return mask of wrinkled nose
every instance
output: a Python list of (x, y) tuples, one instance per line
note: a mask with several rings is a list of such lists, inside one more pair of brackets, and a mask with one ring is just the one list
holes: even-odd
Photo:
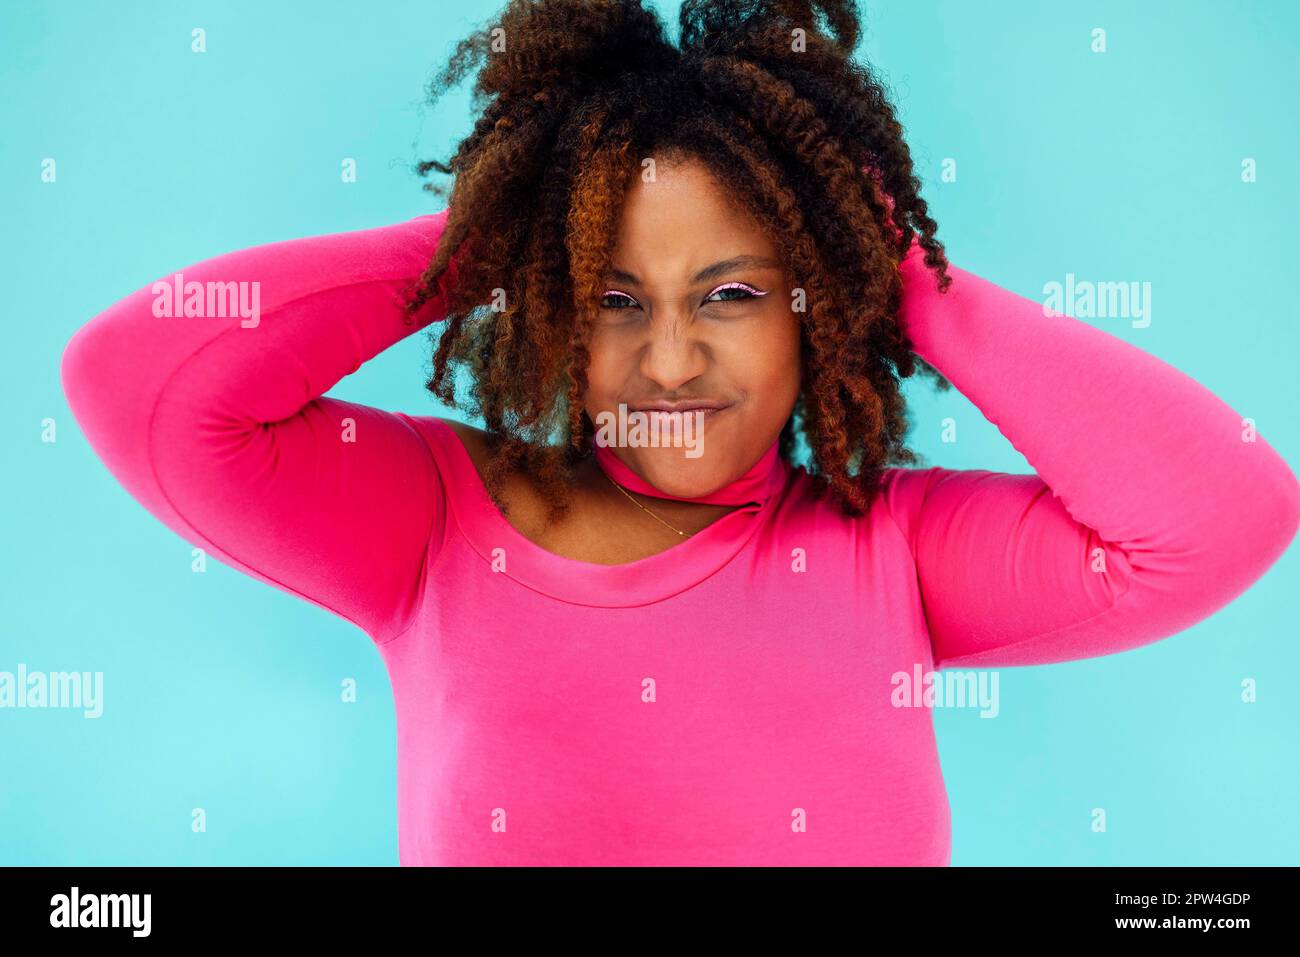
[(640, 356), (640, 371), (648, 379), (655, 382), (662, 391), (671, 392), (705, 372), (710, 362), (709, 348), (698, 336), (689, 317), (675, 315), (660, 322), (652, 323), (647, 341), (643, 344)]

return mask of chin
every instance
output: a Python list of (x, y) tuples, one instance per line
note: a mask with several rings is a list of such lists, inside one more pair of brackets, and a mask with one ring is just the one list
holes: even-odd
[(736, 477), (720, 464), (721, 460), (715, 455), (704, 454), (696, 458), (686, 457), (684, 448), (674, 447), (638, 449), (634, 463), (635, 469), (651, 484), (667, 494), (684, 498), (693, 498), (707, 495), (725, 485)]

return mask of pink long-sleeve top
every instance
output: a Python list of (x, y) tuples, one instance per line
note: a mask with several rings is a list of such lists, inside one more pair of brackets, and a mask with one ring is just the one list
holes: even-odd
[(157, 519), (224, 562), (354, 622), (373, 639), (388, 667), (397, 711), (400, 863), (407, 865), (940, 865), (950, 863), (950, 814), (928, 707), (899, 707), (899, 674), (1058, 662), (1127, 650), (1179, 632), (1239, 595), (1279, 557), (1297, 531), (1300, 489), (1288, 465), (1230, 408), (1191, 378), (1132, 345), (957, 268), (942, 295), (914, 249), (903, 263), (904, 319), (917, 351), (978, 406), (1037, 472), (1027, 475), (936, 468), (888, 470), (876, 506), (857, 519), (812, 492), (806, 472), (769, 453), (742, 480), (757, 499), (669, 550), (626, 565), (604, 566), (556, 556), (522, 536), (497, 511), (460, 439), (441, 419), (374, 409), (324, 396), (343, 376), (444, 311), (435, 299), (414, 325), (402, 324), (403, 294), (430, 260), (447, 210), (390, 226), (281, 242), (230, 253), (182, 269), (183, 282), (260, 283), (257, 319), (166, 316), (164, 286), (146, 286), (93, 319), (70, 342), (61, 365), (65, 392), (83, 432), (112, 473)]

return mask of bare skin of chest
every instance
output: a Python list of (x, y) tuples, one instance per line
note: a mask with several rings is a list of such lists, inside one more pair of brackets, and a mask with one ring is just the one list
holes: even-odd
[[(638, 507), (613, 485), (592, 459), (580, 468), (572, 493), (570, 514), (548, 525), (544, 500), (523, 475), (513, 476), (507, 481), (503, 497), (509, 509), (508, 521), (523, 536), (545, 550), (566, 558), (603, 565), (625, 564), (663, 552), (686, 540)], [(734, 510), (735, 506), (703, 505), (632, 495), (673, 527), (692, 535)], [(474, 427), (444, 419), (460, 437), (481, 477), (490, 454), (484, 432)]]

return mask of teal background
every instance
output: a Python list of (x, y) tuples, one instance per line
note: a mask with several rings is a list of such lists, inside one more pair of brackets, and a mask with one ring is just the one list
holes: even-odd
[[(495, 2), (134, 2), (0, 6), (0, 263), (4, 271), (6, 356), (0, 411), (4, 432), (1, 669), (104, 671), (106, 712), (98, 721), (60, 710), (0, 710), (0, 864), (396, 864), (395, 726), (390, 686), (379, 654), (362, 632), (322, 610), (215, 563), (193, 575), (188, 545), (147, 514), (112, 479), (82, 438), (61, 394), (57, 369), (64, 344), (95, 313), (162, 274), (219, 253), (268, 241), (383, 224), (443, 208), (410, 169), (417, 158), (446, 155), (471, 124), (465, 92), (426, 109), (421, 88), (458, 37), (490, 20)], [(1153, 324), (1092, 320), (1202, 381), (1257, 426), (1290, 463), (1300, 462), (1300, 423), (1295, 414), (1297, 173), (1300, 6), (1290, 2), (871, 3), (864, 53), (891, 85), (951, 261), (1038, 300), (1044, 283), (1065, 278), (1151, 281)], [(1247, 594), (1181, 636), (1104, 659), (1001, 671), (1000, 719), (941, 709), (935, 717), (952, 810), (954, 864), (1300, 864), (1295, 808), (1300, 805), (1300, 704), (1286, 675), (1300, 673), (1294, 546)], [(1030, 467), (964, 397), (914, 387), (915, 445), (935, 465), (1026, 472)], [(417, 335), (345, 378), (332, 395), (416, 414), (443, 414), (423, 390), (428, 346)], [(341, 158), (357, 158), (359, 182), (340, 183)], [(958, 159), (958, 182), (938, 182), (943, 158)], [(208, 52), (190, 52), (190, 28), (206, 28)], [(359, 702), (340, 704), (340, 681), (358, 681)], [(1091, 53), (1091, 28), (1107, 29), (1108, 53)], [(1241, 183), (1241, 158), (1257, 159), (1258, 183)], [(1259, 702), (1240, 702), (1240, 682), (1257, 678)], [(207, 833), (190, 832), (191, 808), (207, 809)], [(41, 183), (42, 158), (58, 160), (57, 184)], [(1092, 808), (1107, 809), (1107, 833), (1090, 831)], [(43, 418), (57, 420), (58, 442), (39, 441)], [(957, 421), (958, 442), (939, 441), (943, 418)], [(677, 5), (656, 4), (672, 24)]]

